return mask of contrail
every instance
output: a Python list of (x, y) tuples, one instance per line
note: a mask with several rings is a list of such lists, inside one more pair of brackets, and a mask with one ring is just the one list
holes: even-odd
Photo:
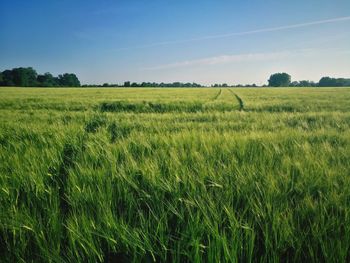
[(279, 52), (259, 53), (242, 54), (224, 55), (191, 60), (188, 60), (174, 63), (151, 67), (143, 68), (143, 70), (154, 70), (167, 69), (185, 67), (191, 66), (212, 65), (232, 62), (251, 61), (255, 61), (272, 59), (285, 58), (293, 54), (293, 52), (289, 51), (283, 51)]
[(219, 35), (208, 36), (195, 39), (194, 39), (190, 41), (198, 40), (213, 39), (230, 37), (234, 36), (247, 35), (259, 33), (268, 32), (278, 31), (297, 28), (308, 27), (310, 26), (337, 22), (346, 21), (350, 20), (350, 16), (346, 16), (348, 17), (343, 17), (331, 19), (323, 20), (316, 21), (298, 24), (289, 25), (277, 27), (268, 28), (249, 31), (234, 33), (230, 33)]
[(222, 55), (212, 57), (208, 57), (197, 59), (183, 61), (167, 64), (142, 68), (142, 70), (160, 70), (167, 69), (188, 67), (193, 66), (199, 66), (214, 65), (219, 64), (236, 62), (253, 61), (262, 61), (280, 59), (286, 59), (292, 57), (299, 56), (309, 56), (323, 54), (330, 52), (334, 54), (350, 54), (350, 50), (339, 49), (329, 48), (324, 49), (303, 49), (287, 50), (274, 52), (254, 53), (250, 53)]
[(347, 17), (342, 17), (330, 19), (314, 21), (305, 23), (301, 23), (297, 24), (275, 27), (260, 29), (248, 31), (228, 33), (224, 34), (204, 36), (202, 37), (178, 40), (159, 42), (147, 45), (121, 48), (117, 50), (123, 50), (136, 49), (153, 47), (166, 45), (177, 44), (192, 42), (205, 40), (218, 39), (227, 38), (236, 36), (240, 36), (256, 34), (260, 33), (269, 32), (279, 31), (298, 28), (308, 27), (316, 25), (326, 24), (346, 21), (350, 21), (350, 16), (345, 16)]

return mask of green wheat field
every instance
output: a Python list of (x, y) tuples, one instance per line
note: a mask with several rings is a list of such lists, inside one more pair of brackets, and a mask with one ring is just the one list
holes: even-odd
[(5, 262), (350, 262), (350, 88), (233, 88), (158, 88), (0, 88), (0, 261)]

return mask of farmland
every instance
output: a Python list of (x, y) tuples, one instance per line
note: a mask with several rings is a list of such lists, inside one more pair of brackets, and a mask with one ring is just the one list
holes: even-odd
[(350, 262), (350, 88), (251, 88), (247, 89), (213, 88), (134, 88), (0, 88), (0, 257), (6, 262), (160, 262), (333, 262)]

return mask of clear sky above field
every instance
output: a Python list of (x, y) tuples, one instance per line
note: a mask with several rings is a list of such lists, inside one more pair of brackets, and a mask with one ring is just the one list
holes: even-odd
[(224, 82), (232, 84), (245, 83), (264, 84), (271, 73), (285, 71), (292, 75), (293, 80), (308, 79), (318, 81), (321, 76), (350, 77), (350, 0), (304, 0), (284, 1), (280, 0), (220, 1), (198, 1), (192, 0), (154, 1), (150, 0), (138, 1), (59, 0), (46, 1), (12, 0), (0, 2), (0, 70), (21, 66), (32, 66), (41, 73), (48, 71), (54, 74), (65, 72), (75, 72), (83, 83), (119, 83), (127, 80), (140, 82), (145, 81), (170, 82), (174, 81), (208, 83)]

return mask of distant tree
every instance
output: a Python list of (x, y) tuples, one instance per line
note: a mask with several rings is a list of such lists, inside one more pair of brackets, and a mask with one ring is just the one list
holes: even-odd
[(302, 87), (312, 87), (317, 85), (314, 83), (314, 82), (306, 80), (301, 80), (300, 82), (299, 80), (299, 85), (297, 86)]
[(130, 81), (125, 81), (124, 83), (124, 87), (130, 87)]
[(339, 87), (350, 86), (350, 79), (340, 78), (334, 78), (326, 77), (322, 77), (319, 82), (318, 85), (318, 86), (323, 87)]
[(20, 86), (25, 87), (36, 86), (38, 85), (37, 80), (37, 73), (34, 69), (30, 67), (26, 68), (20, 67), (21, 68), (16, 68), (12, 69), (12, 80), (15, 86)]
[(14, 68), (11, 70), (6, 70), (1, 72), (0, 86), (12, 86), (29, 87), (40, 86), (45, 87), (68, 86), (77, 87), (75, 86), (80, 86), (80, 82), (75, 74), (70, 74), (66, 73), (58, 77), (54, 77), (51, 73), (48, 72), (42, 75), (38, 75), (34, 69), (30, 67), (24, 68), (23, 66), (18, 68)]
[(335, 86), (336, 82), (335, 79), (328, 77), (322, 77), (319, 82), (319, 86), (322, 87), (328, 87), (326, 86), (330, 87)]
[(295, 87), (313, 87), (317, 86), (317, 84), (311, 81), (307, 80), (302, 80), (300, 81), (294, 81), (288, 86)]
[(342, 78), (337, 80), (341, 80), (340, 81), (342, 85), (342, 86), (346, 87), (350, 87), (350, 79), (349, 78), (345, 79), (346, 78)]
[(13, 86), (15, 85), (13, 79), (12, 70), (6, 70), (2, 72), (2, 77), (3, 79), (1, 85), (4, 86)]
[(48, 72), (42, 75), (38, 75), (37, 78), (38, 85), (42, 87), (55, 87), (59, 85), (58, 80), (59, 79), (55, 77), (50, 73)]
[(101, 86), (104, 87), (108, 87), (111, 86), (107, 83), (105, 83)]
[(79, 80), (75, 74), (71, 73), (64, 73), (63, 75), (59, 75), (58, 78), (59, 85), (65, 87), (79, 87), (81, 85)]
[(291, 82), (289, 86), (292, 87), (298, 87), (299, 86), (299, 82), (298, 81), (295, 81)]
[(290, 85), (291, 81), (291, 77), (289, 74), (285, 73), (276, 73), (272, 75), (271, 75), (268, 81), (269, 86), (276, 87), (286, 87)]

